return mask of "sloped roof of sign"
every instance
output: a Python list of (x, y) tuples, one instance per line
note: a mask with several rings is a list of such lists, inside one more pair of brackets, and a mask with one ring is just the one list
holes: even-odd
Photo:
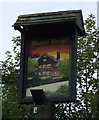
[(30, 26), (43, 24), (58, 23), (64, 22), (75, 21), (78, 28), (79, 28), (80, 32), (80, 34), (78, 30), (78, 35), (83, 36), (81, 35), (85, 35), (84, 25), (83, 20), (83, 18), (81, 10), (71, 10), (67, 11), (63, 11), (53, 12), (42, 13), (32, 14), (20, 15), (16, 21), (13, 26), (15, 27), (22, 26)]

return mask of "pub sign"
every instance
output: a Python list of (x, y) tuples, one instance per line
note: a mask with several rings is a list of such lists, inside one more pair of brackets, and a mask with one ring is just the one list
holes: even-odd
[[(77, 73), (76, 71), (77, 61), (76, 63), (77, 57), (77, 42), (78, 36), (82, 36), (85, 35), (83, 20), (81, 10), (71, 10), (69, 11), (50, 12), (48, 13), (40, 13), (34, 14), (20, 15), (14, 25), (13, 25), (15, 29), (16, 30), (20, 31), (21, 35), (21, 58), (20, 73), (19, 102), (22, 103), (32, 103), (33, 101), (31, 90), (43, 90), (45, 96), (47, 100), (47, 101), (54, 102), (58, 102), (75, 101), (76, 99), (76, 77)], [(40, 96), (38, 96), (40, 102)]]

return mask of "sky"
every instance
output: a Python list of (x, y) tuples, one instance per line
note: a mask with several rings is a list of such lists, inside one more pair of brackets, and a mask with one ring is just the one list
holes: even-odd
[(0, 29), (0, 61), (5, 59), (5, 52), (8, 50), (12, 51), (12, 41), (11, 43), (12, 37), (20, 36), (19, 35), (21, 34), (18, 31), (14, 30), (14, 28), (12, 26), (15, 22), (16, 21), (18, 16), (20, 15), (27, 14), (39, 13), (44, 12), (61, 11), (66, 10), (77, 10), (81, 9), (82, 11), (83, 16), (84, 20), (88, 17), (88, 15), (92, 13), (93, 14), (97, 17), (97, 0), (81, 0), (81, 2), (69, 0), (69, 2), (67, 2), (63, 0), (58, 1), (54, 0), (52, 0), (45, 2), (45, 0), (41, 0), (41, 3), (40, 0), (33, 1), (29, 0), (27, 1), (19, 0), (12, 2), (12, 0), (8, 1), (6, 0), (4, 0), (0, 2), (0, 24), (1, 22)]
[(48, 45), (38, 46), (33, 50), (32, 48), (32, 53), (30, 54), (34, 55), (39, 54), (41, 56), (44, 54), (49, 54), (47, 55), (55, 56), (56, 58), (57, 52), (57, 51), (61, 53), (60, 54), (61, 59), (65, 59), (69, 58), (69, 46), (67, 45), (60, 44), (62, 45), (57, 44), (59, 45)]

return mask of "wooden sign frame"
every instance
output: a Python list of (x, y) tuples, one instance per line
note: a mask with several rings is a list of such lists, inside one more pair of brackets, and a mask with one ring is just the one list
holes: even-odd
[[(21, 33), (21, 55), (20, 74), (19, 95), (19, 102), (22, 103), (32, 103), (33, 101), (32, 94), (30, 95), (29, 91), (37, 89), (37, 90), (42, 88), (45, 94), (47, 101), (56, 103), (59, 102), (66, 102), (75, 101), (76, 99), (76, 89), (77, 69), (77, 42), (78, 36), (80, 36), (85, 35), (85, 31), (84, 31), (82, 18), (81, 11), (61, 11), (63, 12), (45, 13), (33, 15), (21, 16), (20, 15), (14, 26), (15, 29), (20, 31)], [(68, 95), (67, 93), (65, 84), (69, 83), (67, 87), (68, 87)], [(67, 69), (65, 64), (67, 60), (68, 57), (68, 61), (69, 60)], [(32, 24), (30, 17), (34, 20)], [(21, 23), (23, 18), (25, 22)], [(64, 60), (64, 65), (62, 66), (63, 62)], [(52, 90), (53, 85), (54, 89)], [(72, 18), (71, 20), (71, 16), (72, 14)], [(26, 20), (24, 19), (28, 19), (28, 21)], [(61, 69), (63, 66), (63, 70)], [(40, 96), (39, 99), (40, 101)]]

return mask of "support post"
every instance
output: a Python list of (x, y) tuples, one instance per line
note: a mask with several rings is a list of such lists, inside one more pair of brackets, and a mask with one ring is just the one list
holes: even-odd
[(54, 112), (53, 108), (53, 104), (47, 101), (46, 97), (43, 91), (43, 89), (38, 89), (40, 90), (35, 89), (37, 90), (30, 90), (32, 95), (33, 100), (33, 104), (34, 102), (36, 106), (37, 104), (37, 117), (36, 115), (37, 120), (52, 120), (53, 118), (53, 110)]
[(42, 105), (38, 106), (37, 115), (37, 120), (52, 120), (53, 118), (53, 106), (50, 104), (46, 105), (47, 106)]

